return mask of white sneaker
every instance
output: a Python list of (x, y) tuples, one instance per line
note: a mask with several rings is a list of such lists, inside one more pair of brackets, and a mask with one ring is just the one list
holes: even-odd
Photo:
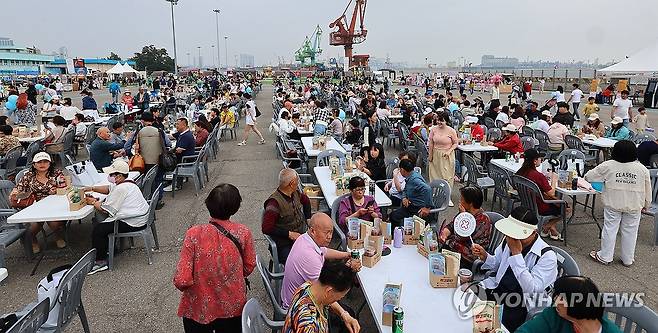
[(449, 207), (454, 207), (454, 204), (451, 199), (449, 202)]
[(240, 146), (245, 146), (246, 144), (246, 142), (244, 141), (239, 142), (237, 145)]
[(164, 192), (172, 192), (173, 187), (174, 186), (171, 185), (167, 186), (164, 188), (163, 189)]
[(105, 263), (95, 263), (91, 270), (87, 275), (93, 275), (99, 272), (101, 272), (109, 269), (107, 262), (103, 262)]

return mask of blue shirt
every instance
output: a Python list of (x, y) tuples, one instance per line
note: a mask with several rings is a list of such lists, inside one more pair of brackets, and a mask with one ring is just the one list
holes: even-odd
[(90, 96), (86, 96), (82, 98), (82, 110), (97, 110), (97, 104), (94, 98)]
[(96, 169), (100, 170), (111, 165), (114, 157), (110, 154), (110, 151), (119, 150), (123, 148), (124, 142), (120, 142), (113, 144), (108, 141), (103, 140), (99, 138), (95, 138), (90, 147), (90, 158), (96, 168)]
[(120, 90), (120, 85), (116, 82), (111, 82), (109, 86), (109, 92), (114, 93), (118, 93)]
[(432, 197), (432, 192), (430, 187), (425, 181), (422, 176), (415, 171), (413, 171), (406, 179), (405, 186), (403, 194), (403, 198), (407, 198), (411, 202), (411, 206), (418, 208), (433, 208)]
[(627, 140), (631, 139), (629, 130), (626, 126), (622, 126), (618, 131), (613, 134), (613, 129), (611, 128), (607, 131), (604, 137), (615, 140)]
[(190, 156), (195, 154), (195, 140), (193, 134), (188, 130), (184, 131), (186, 132), (180, 133), (174, 133), (173, 136), (177, 139), (175, 148), (181, 148), (185, 149), (181, 154), (175, 153), (179, 159), (179, 163), (181, 158), (185, 156)]

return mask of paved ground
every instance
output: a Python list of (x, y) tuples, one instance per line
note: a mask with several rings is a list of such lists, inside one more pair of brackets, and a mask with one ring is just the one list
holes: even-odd
[[(171, 282), (184, 232), (190, 225), (207, 222), (208, 216), (202, 201), (213, 186), (223, 182), (233, 183), (240, 189), (243, 199), (242, 207), (234, 219), (249, 226), (256, 240), (258, 253), (263, 256), (268, 255), (265, 242), (260, 231), (260, 215), (263, 202), (277, 185), (277, 173), (281, 165), (273, 150), (273, 135), (263, 132), (269, 143), (257, 146), (253, 134), (247, 147), (236, 147), (236, 141), (221, 142), (219, 160), (210, 164), (211, 184), (195, 196), (193, 186), (187, 184), (174, 200), (167, 194), (165, 207), (157, 213), (157, 223), (161, 249), (155, 256), (154, 264), (149, 266), (140, 240), (136, 242), (136, 247), (121, 254), (116, 258), (115, 270), (87, 277), (83, 293), (83, 299), (92, 330), (98, 332), (182, 332), (181, 320), (175, 315), (180, 295)], [(572, 254), (579, 265), (583, 274), (592, 277), (604, 292), (647, 292), (645, 300), (654, 309), (658, 309), (658, 282), (651, 277), (657, 275), (656, 252), (649, 246), (653, 233), (653, 219), (643, 217), (638, 240), (635, 266), (627, 269), (617, 262), (607, 267), (596, 264), (587, 257), (588, 251), (598, 247), (597, 229), (593, 225), (573, 227), (569, 229), (570, 244), (566, 249)], [(0, 313), (10, 312), (35, 299), (37, 282), (51, 269), (66, 263), (72, 263), (90, 248), (91, 223), (87, 220), (81, 224), (72, 224), (70, 248), (73, 254), (67, 251), (47, 255), (34, 276), (28, 276), (34, 264), (27, 262), (18, 243), (8, 249), (8, 263), (9, 277), (0, 286)], [(257, 297), (265, 309), (270, 307), (257, 272), (249, 276), (253, 286), (249, 296)], [(257, 101), (264, 115), (269, 115), (272, 88), (266, 85), (263, 92), (257, 96)], [(361, 317), (364, 332), (376, 332), (366, 308)], [(79, 320), (74, 319), (67, 332), (81, 332)], [(107, 93), (98, 92), (96, 96), (99, 104), (108, 98)], [(266, 125), (264, 116), (259, 128), (264, 129)], [(352, 295), (351, 302), (356, 304), (358, 295)], [(454, 216), (456, 210), (452, 209), (446, 216)], [(579, 219), (584, 219), (582, 211), (578, 211)], [(652, 120), (657, 121), (658, 116), (651, 114)], [(490, 202), (486, 202), (485, 208), (490, 209)], [(453, 195), (453, 201), (458, 200), (458, 195)], [(602, 216), (600, 207), (597, 213)]]

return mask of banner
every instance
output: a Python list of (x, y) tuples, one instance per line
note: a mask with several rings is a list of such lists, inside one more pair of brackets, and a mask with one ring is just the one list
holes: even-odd
[(74, 59), (68, 58), (64, 61), (66, 61), (66, 64), (67, 74), (71, 74), (75, 73), (74, 65), (73, 60)]

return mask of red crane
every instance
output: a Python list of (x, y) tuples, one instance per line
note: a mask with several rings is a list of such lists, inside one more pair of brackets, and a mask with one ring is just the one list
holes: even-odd
[[(329, 28), (337, 27), (337, 30), (330, 33), (330, 45), (335, 46), (344, 46), (345, 51), (345, 55), (349, 60), (349, 66), (352, 67), (354, 61), (353, 52), (353, 44), (359, 44), (366, 40), (367, 31), (364, 27), (364, 22), (367, 0), (350, 0), (343, 14), (329, 25)], [(347, 20), (346, 14), (353, 1), (355, 4), (350, 23)], [(356, 29), (357, 18), (360, 22), (358, 31)], [(368, 56), (359, 56), (358, 58), (362, 59), (365, 57), (366, 65)]]

